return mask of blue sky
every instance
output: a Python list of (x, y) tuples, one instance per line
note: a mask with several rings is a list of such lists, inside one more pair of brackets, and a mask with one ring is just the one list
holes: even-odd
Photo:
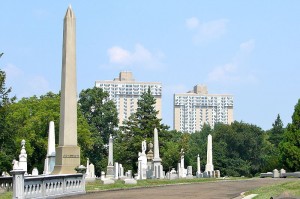
[(67, 7), (71, 4), (76, 17), (78, 91), (93, 87), (96, 80), (111, 80), (118, 75), (120, 71), (132, 71), (137, 81), (157, 81), (163, 83), (163, 122), (173, 127), (173, 94), (185, 92), (192, 89), (195, 84), (206, 84), (210, 94), (234, 94), (234, 120), (255, 124), (265, 129), (269, 129), (279, 113), (285, 125), (291, 121), (291, 116), (300, 94), (300, 11), (299, 13), (300, 1), (294, 0), (285, 1), (271, 0), (238, 1), (234, 0), (222, 1), (204, 1), (200, 0), (178, 1), (165, 0), (137, 1), (132, 0), (124, 1), (25, 1), (12, 1), (1, 1), (0, 12), (1, 23), (0, 40), (0, 52), (5, 52), (0, 61), (1, 69), (7, 71), (7, 86), (13, 87), (13, 93), (19, 98), (45, 94), (49, 91), (58, 92), (60, 88), (63, 20)]

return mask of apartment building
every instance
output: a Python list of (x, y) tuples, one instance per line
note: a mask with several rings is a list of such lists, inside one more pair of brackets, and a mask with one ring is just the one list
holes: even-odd
[(210, 125), (212, 128), (217, 123), (229, 124), (233, 122), (233, 96), (228, 94), (208, 94), (207, 86), (203, 85), (196, 85), (193, 90), (186, 93), (178, 94), (174, 94), (174, 116), (173, 120), (174, 128), (179, 131), (184, 132), (194, 133), (196, 131), (200, 131), (205, 123)]

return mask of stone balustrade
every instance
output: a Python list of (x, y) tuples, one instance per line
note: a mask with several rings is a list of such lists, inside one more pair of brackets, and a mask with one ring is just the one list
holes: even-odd
[(0, 177), (0, 191), (8, 191), (12, 190), (13, 185), (11, 184), (13, 184), (13, 180), (12, 177)]
[(25, 171), (11, 171), (12, 177), (0, 177), (0, 187), (6, 190), (13, 189), (13, 198), (25, 199), (26, 198), (53, 198), (71, 195), (84, 194), (86, 193), (85, 188), (85, 176), (82, 174), (75, 174), (53, 175), (27, 176), (24, 176)]

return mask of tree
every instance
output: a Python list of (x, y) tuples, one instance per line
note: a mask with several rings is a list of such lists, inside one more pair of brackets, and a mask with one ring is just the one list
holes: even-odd
[(281, 120), (280, 115), (278, 114), (276, 119), (274, 123), (272, 125), (272, 129), (270, 129), (268, 133), (269, 135), (269, 139), (270, 143), (272, 143), (276, 149), (281, 141), (282, 141), (284, 132), (283, 124)]
[(96, 174), (100, 176), (101, 170), (104, 170), (107, 165), (107, 151), (104, 147), (104, 143), (108, 143), (109, 136), (110, 134), (115, 135), (116, 131), (115, 129), (118, 124), (118, 115), (116, 107), (113, 101), (109, 100), (109, 93), (105, 92), (100, 88), (95, 87), (91, 89), (81, 90), (79, 97), (79, 106), (80, 110), (86, 119), (89, 125), (93, 140), (94, 140), (94, 144), (91, 149), (87, 155), (95, 166)]
[[(11, 135), (7, 130), (7, 126), (5, 121), (8, 113), (9, 106), (15, 101), (15, 97), (10, 98), (9, 95), (10, 94), (12, 89), (10, 88), (6, 88), (6, 83), (5, 85), (6, 78), (6, 74), (4, 71), (0, 70), (0, 161), (0, 171), (4, 171), (3, 170), (7, 171), (7, 168), (11, 165), (12, 151), (11, 145), (13, 142)], [(3, 53), (0, 53), (0, 58), (2, 57)]]
[[(29, 98), (23, 98), (16, 103), (12, 104), (9, 109), (8, 114), (6, 118), (7, 130), (14, 141), (10, 147), (13, 151), (12, 152), (14, 158), (17, 159), (20, 153), (21, 147), (20, 143), (23, 138), (26, 142), (26, 150), (28, 157), (28, 171), (32, 171), (33, 167), (37, 167), (39, 171), (43, 171), (44, 159), (46, 158), (49, 122), (54, 120), (55, 126), (55, 131), (56, 143), (58, 143), (59, 135), (60, 100), (60, 95), (51, 92), (39, 97), (34, 96)], [(78, 144), (81, 148), (81, 163), (84, 163), (84, 156), (91, 147), (93, 140), (91, 140), (90, 132), (88, 128), (88, 124), (79, 111), (78, 112), (78, 121), (77, 125), (78, 129), (77, 131), (78, 135)]]
[(300, 169), (300, 99), (299, 99), (297, 104), (295, 105), (294, 112), (292, 116), (292, 123), (288, 124), (283, 136), (283, 140), (279, 145), (280, 150), (282, 155), (282, 160), (284, 165), (288, 170), (293, 171), (299, 171)]
[(124, 166), (128, 169), (132, 169), (136, 172), (137, 164), (137, 155), (141, 148), (141, 141), (146, 140), (148, 144), (151, 141), (153, 144), (153, 132), (154, 128), (157, 128), (159, 133), (159, 141), (160, 147), (164, 147), (165, 140), (170, 138), (170, 134), (167, 132), (168, 126), (161, 124), (161, 119), (157, 118), (158, 111), (155, 110), (155, 106), (156, 100), (152, 95), (149, 87), (148, 90), (142, 94), (140, 98), (137, 103), (138, 107), (135, 113), (130, 116), (129, 119), (123, 122), (123, 126), (120, 127), (120, 131), (116, 138), (116, 157), (118, 161), (123, 163)]

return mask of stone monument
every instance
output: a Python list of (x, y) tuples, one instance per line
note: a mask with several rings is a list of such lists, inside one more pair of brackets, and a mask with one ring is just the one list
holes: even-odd
[(180, 156), (180, 163), (178, 165), (178, 177), (181, 178), (185, 178), (187, 174), (187, 169), (185, 169), (184, 164), (184, 153), (185, 153), (183, 149), (181, 149)]
[(197, 178), (201, 177), (201, 170), (200, 157), (198, 153), (197, 160), (197, 169), (196, 176)]
[(211, 177), (214, 170), (213, 162), (212, 151), (212, 137), (209, 133), (208, 137), (207, 146), (207, 163), (205, 168), (206, 176), (208, 173), (208, 177)]
[(54, 122), (52, 121), (50, 121), (49, 125), (48, 138), (48, 142), (47, 153), (45, 161), (43, 174), (49, 174), (53, 171), (55, 164), (55, 158), (56, 154), (55, 147), (55, 131)]
[(145, 140), (143, 141), (142, 142), (142, 150), (141, 154), (139, 151), (138, 166), (138, 174), (137, 179), (143, 180), (141, 179), (147, 179), (147, 157), (145, 152), (146, 150), (146, 140)]
[(69, 6), (66, 12), (64, 19), (63, 39), (62, 62), (61, 90), (60, 111), (59, 145), (56, 150), (56, 160), (54, 169), (51, 174), (72, 174), (76, 173), (75, 168), (80, 165), (80, 149), (77, 145), (77, 90), (76, 67), (76, 45), (75, 20), (75, 16), (72, 10), (71, 6)]
[(109, 143), (108, 147), (109, 149), (108, 160), (108, 164), (107, 169), (106, 178), (114, 178), (114, 169), (113, 154), (113, 138), (111, 134), (110, 135), (109, 139)]
[(19, 169), (23, 170), (24, 172), (25, 170), (25, 175), (28, 175), (27, 170), (27, 154), (25, 148), (25, 140), (22, 140), (21, 143), (22, 148), (19, 156), (19, 160), (18, 165)]
[(163, 167), (161, 163), (162, 160), (161, 159), (159, 153), (159, 147), (158, 132), (156, 128), (154, 130), (154, 150), (153, 167), (153, 174), (155, 179), (162, 179), (164, 178)]

